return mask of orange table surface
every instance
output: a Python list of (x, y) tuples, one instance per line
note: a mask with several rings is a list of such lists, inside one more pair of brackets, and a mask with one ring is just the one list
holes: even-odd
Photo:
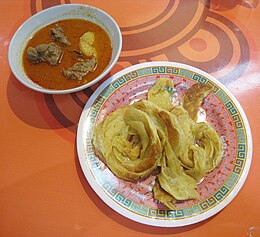
[[(257, 0), (208, 1), (196, 0), (144, 0), (140, 1), (122, 0), (105, 1), (99, 0), (84, 0), (80, 1), (68, 0), (0, 0), (0, 67), (1, 71), (0, 88), (0, 116), (1, 120), (0, 139), (0, 237), (23, 236), (132, 236), (250, 236), (249, 229), (255, 226), (254, 236), (260, 236), (260, 145), (259, 141), (260, 121), (260, 4)], [(153, 61), (171, 61), (185, 63), (199, 68), (211, 74), (226, 86), (240, 102), (249, 120), (253, 138), (253, 154), (251, 166), (246, 182), (234, 200), (220, 212), (207, 220), (186, 227), (166, 228), (147, 226), (130, 220), (115, 212), (102, 201), (92, 189), (83, 175), (78, 159), (76, 147), (76, 132), (78, 121), (85, 103), (99, 84), (77, 93), (65, 95), (48, 95), (30, 90), (17, 81), (8, 64), (8, 46), (14, 33), (22, 23), (32, 15), (51, 6), (71, 3), (81, 3), (95, 6), (105, 11), (115, 19), (121, 28), (123, 39), (123, 47), (119, 60), (107, 77), (124, 68), (137, 63)]]

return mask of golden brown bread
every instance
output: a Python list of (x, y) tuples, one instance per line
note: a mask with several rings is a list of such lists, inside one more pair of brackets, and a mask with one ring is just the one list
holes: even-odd
[(117, 110), (105, 117), (105, 119), (95, 127), (93, 138), (93, 144), (95, 148), (96, 155), (100, 157), (103, 162), (106, 163), (113, 173), (120, 178), (127, 180), (136, 180), (144, 177), (148, 175), (157, 167), (157, 163), (161, 156), (162, 149), (160, 140), (157, 134), (156, 127), (150, 120), (147, 114), (142, 111), (137, 109), (132, 106), (128, 106)]
[(196, 121), (197, 119), (197, 114), (204, 98), (208, 96), (209, 94), (213, 89), (211, 85), (207, 84), (204, 84), (198, 83), (193, 85), (188, 89), (188, 90), (183, 97), (183, 106), (188, 112), (192, 120)]
[(153, 190), (154, 198), (161, 202), (162, 203), (170, 209), (174, 209), (174, 205), (172, 204), (176, 203), (176, 200), (173, 196), (168, 193), (162, 188), (161, 187), (159, 182), (157, 178), (155, 182), (155, 183), (152, 190)]
[(170, 95), (168, 90), (173, 90), (174, 86), (174, 84), (169, 78), (165, 78), (163, 77), (159, 79), (156, 82), (148, 92), (148, 100), (152, 102), (158, 106), (168, 111), (170, 111), (172, 108), (173, 110), (173, 105), (170, 99)]
[[(160, 172), (153, 188), (154, 197), (172, 209), (176, 200), (198, 199), (197, 184), (204, 176), (218, 165), (221, 159), (223, 150), (222, 146), (222, 142), (216, 131), (207, 122), (196, 123), (196, 118), (198, 109), (202, 102), (204, 96), (209, 94), (212, 88), (206, 85), (194, 84), (183, 97), (183, 103), (178, 106), (172, 106), (170, 97), (168, 92), (166, 92), (167, 86), (173, 87), (174, 86), (170, 79), (163, 78), (158, 80), (148, 93), (148, 100), (140, 100), (131, 105), (126, 106), (117, 110), (105, 117), (103, 121), (97, 125), (94, 131), (93, 142), (96, 154), (111, 170), (117, 177), (127, 180), (137, 180), (150, 174), (156, 167), (160, 167)], [(162, 98), (160, 102), (157, 101)]]

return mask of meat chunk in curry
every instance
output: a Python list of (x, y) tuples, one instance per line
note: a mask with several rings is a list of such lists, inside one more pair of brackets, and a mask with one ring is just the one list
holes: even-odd
[[(106, 69), (110, 62), (112, 55), (112, 49), (111, 40), (108, 33), (100, 26), (92, 22), (81, 19), (64, 19), (66, 20), (57, 21), (45, 26), (36, 32), (29, 40), (24, 50), (22, 61), (25, 73), (33, 82), (47, 89), (64, 90), (78, 87), (92, 81), (96, 78)], [(95, 49), (95, 53), (86, 54), (81, 50), (80, 43), (80, 38), (84, 35), (84, 41), (90, 45), (87, 48)], [(53, 43), (60, 47), (55, 52), (48, 52), (53, 50), (44, 44)], [(42, 52), (42, 47), (47, 48), (46, 51)], [(66, 45), (68, 39), (71, 45)], [(35, 47), (43, 44), (43, 46)], [(61, 36), (60, 35), (66, 36), (65, 38)], [(88, 51), (93, 52), (93, 50)]]
[(29, 47), (27, 50), (27, 57), (30, 62), (34, 64), (41, 62), (47, 62), (51, 65), (56, 65), (59, 63), (63, 53), (60, 47), (54, 43), (49, 43), (51, 44), (41, 44), (35, 47)]
[(64, 45), (71, 45), (71, 43), (66, 35), (65, 35), (63, 30), (60, 26), (56, 24), (55, 27), (51, 28), (50, 31), (51, 37), (56, 41)]
[(96, 68), (97, 62), (95, 57), (91, 58), (93, 59), (88, 59), (82, 60), (84, 59), (78, 59), (78, 62), (73, 65), (72, 67), (67, 69), (63, 69), (63, 75), (69, 79), (75, 80), (82, 80), (82, 78), (90, 72), (91, 72)]

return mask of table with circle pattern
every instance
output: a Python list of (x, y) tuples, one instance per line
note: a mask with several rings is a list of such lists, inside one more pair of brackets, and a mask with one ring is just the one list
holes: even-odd
[[(1, 0), (0, 17), (0, 66), (1, 70), (0, 91), (0, 115), (1, 119), (0, 138), (0, 237), (20, 236), (141, 236), (260, 236), (260, 171), (260, 134), (260, 29), (259, 25), (260, 15), (260, 4), (258, 0), (233, 0), (229, 1), (211, 0), (145, 0), (141, 1), (121, 0), (105, 1), (101, 0)], [(232, 202), (217, 214), (201, 222), (186, 226), (165, 228), (141, 224), (125, 217), (107, 206), (91, 187), (83, 174), (77, 154), (76, 139), (79, 119), (85, 105), (96, 89), (112, 75), (132, 65), (157, 61), (175, 62), (189, 65), (205, 71), (226, 87), (236, 98), (244, 110), (250, 124), (253, 141), (253, 152), (250, 170), (243, 186)], [(44, 94), (30, 90), (17, 81), (8, 65), (8, 48), (11, 38), (20, 25), (31, 16), (52, 6), (75, 3), (86, 4), (100, 8), (112, 16), (121, 28), (123, 43), (122, 52), (116, 65), (102, 81), (80, 92), (63, 95)]]

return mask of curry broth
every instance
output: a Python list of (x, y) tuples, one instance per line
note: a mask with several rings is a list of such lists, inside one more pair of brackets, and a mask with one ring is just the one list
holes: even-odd
[[(45, 88), (58, 90), (74, 88), (87, 83), (94, 79), (103, 72), (108, 65), (110, 61), (112, 53), (111, 41), (104, 29), (92, 22), (80, 19), (68, 19), (66, 20), (58, 21), (44, 27), (34, 34), (29, 41), (23, 53), (23, 66), (26, 74), (32, 81)], [(93, 72), (89, 72), (82, 80), (75, 80), (67, 79), (63, 74), (62, 69), (71, 67), (78, 62), (76, 53), (70, 52), (68, 51), (73, 50), (80, 51), (79, 44), (79, 40), (82, 35), (89, 31), (93, 32), (95, 35), (95, 40), (92, 46), (96, 47), (98, 64), (96, 68)], [(54, 42), (64, 51), (61, 62), (58, 65), (52, 66), (45, 62), (40, 62), (36, 64), (31, 63), (27, 58), (27, 51), (28, 47), (35, 47), (40, 44), (47, 44)], [(54, 27), (56, 23), (64, 30), (64, 34), (69, 38), (71, 45), (64, 46), (51, 38), (50, 29)]]

